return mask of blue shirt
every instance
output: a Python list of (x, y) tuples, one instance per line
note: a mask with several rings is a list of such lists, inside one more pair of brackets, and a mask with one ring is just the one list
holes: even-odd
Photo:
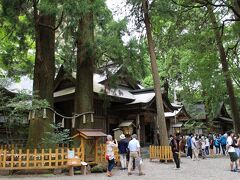
[(220, 139), (220, 144), (222, 145), (226, 145), (227, 143), (227, 139), (223, 134)]
[(189, 147), (190, 149), (191, 145), (191, 137), (188, 137), (187, 142), (187, 147)]

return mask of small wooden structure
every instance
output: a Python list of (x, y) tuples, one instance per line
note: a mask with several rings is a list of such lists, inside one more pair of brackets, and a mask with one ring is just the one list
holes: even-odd
[(98, 162), (98, 152), (100, 145), (100, 138), (108, 136), (104, 133), (103, 133), (101, 129), (78, 129), (76, 134), (73, 137), (75, 142), (79, 140), (80, 144), (83, 146), (83, 150), (85, 153), (84, 157), (83, 157), (85, 162), (86, 162), (94, 164)]
[(133, 133), (133, 127), (134, 129), (133, 125), (134, 127), (133, 121), (135, 120), (129, 120), (127, 121), (123, 121), (123, 122), (119, 124), (119, 128), (122, 129), (122, 130), (125, 135), (130, 135), (130, 137)]

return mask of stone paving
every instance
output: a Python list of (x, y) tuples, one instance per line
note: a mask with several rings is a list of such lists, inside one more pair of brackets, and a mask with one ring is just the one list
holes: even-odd
[(142, 180), (146, 179), (153, 180), (205, 180), (203, 179), (210, 180), (240, 180), (240, 173), (236, 172), (229, 172), (229, 160), (226, 158), (220, 158), (208, 159), (197, 161), (193, 161), (186, 158), (182, 158), (181, 170), (174, 170), (174, 164), (172, 163), (165, 164), (165, 163), (154, 162), (150, 162), (146, 158), (143, 163), (144, 163), (143, 168), (146, 175), (144, 176), (138, 176), (137, 170), (130, 176), (127, 175), (127, 171), (123, 171), (116, 167), (113, 171), (114, 176), (110, 177), (106, 177), (104, 173), (98, 174), (92, 174), (85, 176), (80, 175), (76, 175), (72, 177), (62, 175), (60, 176), (49, 175), (47, 176), (42, 175), (40, 176), (7, 176), (9, 177), (0, 176), (0, 179), (12, 179), (16, 180), (20, 179), (33, 180), (41, 179), (58, 180), (104, 180), (108, 179), (117, 180)]

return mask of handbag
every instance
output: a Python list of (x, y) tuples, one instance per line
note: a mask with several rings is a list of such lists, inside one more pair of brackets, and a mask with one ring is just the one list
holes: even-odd
[(107, 159), (105, 160), (109, 160), (109, 155), (106, 154), (105, 158)]
[(136, 167), (141, 165), (143, 162), (142, 158), (141, 157), (137, 157), (135, 160), (135, 163)]

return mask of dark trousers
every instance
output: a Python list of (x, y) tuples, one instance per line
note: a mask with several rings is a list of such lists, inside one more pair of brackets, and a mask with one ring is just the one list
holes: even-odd
[(206, 155), (209, 155), (209, 146), (206, 146), (205, 149)]
[(187, 152), (187, 156), (190, 156), (192, 159), (192, 148), (190, 147), (188, 147)]
[(223, 155), (225, 155), (226, 149), (226, 145), (221, 145), (222, 149)]
[(177, 152), (173, 152), (173, 156), (175, 164), (176, 164), (176, 168), (180, 168), (180, 162), (179, 153)]
[(108, 160), (108, 170), (110, 173), (113, 168), (115, 164), (115, 162), (113, 158), (112, 160)]
[(216, 154), (220, 154), (221, 153), (220, 146), (215, 146), (216, 150)]

